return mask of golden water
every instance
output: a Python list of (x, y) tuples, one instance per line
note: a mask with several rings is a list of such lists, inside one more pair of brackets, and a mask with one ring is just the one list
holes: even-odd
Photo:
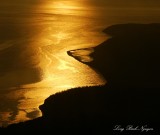
[[(0, 7), (1, 8), (0, 15), (0, 102), (0, 125), (6, 126), (6, 125), (35, 118), (41, 116), (40, 110), (38, 109), (39, 105), (43, 104), (45, 99), (54, 93), (76, 87), (102, 85), (106, 83), (106, 81), (101, 75), (97, 73), (90, 67), (77, 61), (74, 58), (67, 55), (67, 51), (77, 49), (94, 47), (106, 40), (107, 36), (103, 33), (101, 31), (108, 26), (113, 24), (120, 23), (136, 22), (141, 23), (159, 22), (158, 8), (149, 8), (144, 4), (143, 8), (140, 7), (136, 8), (136, 3), (126, 8), (123, 3), (120, 7), (113, 2), (106, 2), (102, 0), (98, 2), (90, 0), (46, 0), (45, 2), (41, 0), (28, 0), (24, 1), (16, 0), (14, 2), (11, 0), (2, 0)], [(79, 55), (86, 53), (82, 51)], [(91, 59), (88, 56), (83, 58)], [(139, 5), (143, 6), (143, 2)]]

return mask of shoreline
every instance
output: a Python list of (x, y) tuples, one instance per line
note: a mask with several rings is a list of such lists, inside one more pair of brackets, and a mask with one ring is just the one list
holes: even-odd
[(42, 117), (29, 121), (11, 125), (3, 130), (14, 131), (18, 129), (24, 131), (32, 130), (37, 128), (40, 130), (58, 132), (61, 130), (73, 131), (74, 129), (78, 131), (90, 130), (95, 131), (102, 131), (106, 128), (106, 132), (111, 132), (113, 124), (122, 123), (138, 123), (140, 119), (142, 124), (147, 123), (155, 127), (153, 132), (157, 132), (156, 124), (158, 123), (159, 110), (158, 107), (160, 104), (159, 100), (160, 92), (159, 78), (160, 72), (159, 70), (160, 66), (159, 60), (160, 56), (159, 40), (160, 30), (160, 24), (122, 24), (111, 26), (103, 31), (111, 33), (113, 37), (94, 48), (96, 50), (90, 55), (95, 59), (87, 64), (99, 71), (108, 80), (108, 84), (103, 86), (99, 86), (76, 88), (72, 89), (52, 95), (45, 100), (44, 104), (39, 107), (43, 113)]

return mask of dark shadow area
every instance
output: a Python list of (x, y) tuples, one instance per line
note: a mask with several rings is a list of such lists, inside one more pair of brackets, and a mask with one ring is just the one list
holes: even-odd
[[(3, 129), (5, 131), (19, 132), (22, 130), (23, 132), (42, 131), (46, 132), (50, 131), (54, 134), (60, 133), (81, 134), (101, 134), (104, 132), (110, 134), (112, 133), (117, 134), (121, 132), (113, 131), (114, 125), (120, 125), (124, 126), (129, 125), (138, 126), (147, 125), (155, 130), (147, 132), (148, 135), (154, 134), (159, 132), (159, 116), (160, 112), (159, 108), (160, 104), (160, 65), (160, 24), (122, 24), (120, 25), (111, 26), (103, 31), (113, 37), (106, 41), (99, 46), (95, 48), (95, 52), (92, 55), (94, 59), (89, 65), (96, 69), (104, 75), (108, 82), (107, 86), (102, 86), (79, 88), (73, 89), (53, 95), (46, 99), (43, 105), (39, 106), (44, 116), (33, 120), (21, 123), (11, 125)], [(124, 133), (133, 134), (141, 134), (140, 130), (131, 132), (127, 131)]]
[(111, 87), (140, 88), (160, 88), (160, 60), (159, 62), (160, 56), (160, 24), (122, 24), (116, 25), (111, 26), (104, 30), (105, 33), (111, 36), (111, 38), (95, 48), (95, 52), (91, 55), (96, 59), (89, 64), (94, 67), (100, 71), (108, 81), (108, 83)]

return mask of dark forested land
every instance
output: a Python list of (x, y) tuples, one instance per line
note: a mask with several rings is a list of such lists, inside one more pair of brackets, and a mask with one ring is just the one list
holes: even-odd
[(108, 133), (113, 132), (117, 133), (117, 131), (113, 131), (114, 125), (139, 125), (137, 126), (147, 125), (155, 129), (146, 134), (151, 134), (156, 132), (160, 129), (158, 125), (160, 125), (159, 120), (160, 108), (159, 110), (160, 102), (160, 24), (120, 24), (111, 26), (103, 31), (112, 37), (95, 48), (95, 52), (91, 55), (94, 59), (89, 65), (93, 68), (101, 73), (105, 77), (108, 82), (105, 86), (86, 87), (71, 89), (70, 90), (55, 94), (46, 99), (43, 105), (40, 106), (43, 116), (33, 120), (21, 123), (11, 125), (3, 129), (5, 132), (22, 131), (28, 132), (37, 131), (43, 131), (45, 132), (50, 131), (54, 134), (62, 132), (73, 134), (90, 134), (99, 133), (103, 131)]
[(95, 52), (91, 55), (96, 59), (89, 64), (99, 70), (105, 77), (108, 81), (108, 84), (113, 87), (117, 87), (119, 88), (123, 87), (132, 88), (160, 88), (160, 33), (160, 24), (120, 24), (111, 26), (104, 30), (105, 33), (112, 37), (106, 41), (95, 48)]

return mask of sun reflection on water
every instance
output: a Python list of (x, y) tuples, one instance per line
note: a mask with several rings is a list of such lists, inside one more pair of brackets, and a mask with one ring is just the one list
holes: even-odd
[[(47, 4), (44, 7), (50, 10), (47, 10), (45, 8), (44, 12), (49, 11), (50, 14), (63, 14), (63, 16), (56, 16), (58, 20), (50, 21), (54, 16), (43, 16), (41, 19), (46, 21), (49, 20), (48, 22), (40, 23), (39, 25), (39, 29), (41, 32), (36, 35), (31, 35), (29, 42), (30, 45), (27, 44), (26, 53), (33, 52), (33, 54), (30, 60), (33, 61), (34, 65), (37, 70), (41, 69), (41, 81), (9, 88), (8, 93), (5, 100), (7, 99), (9, 103), (15, 103), (12, 107), (0, 113), (1, 121), (0, 125), (6, 125), (35, 118), (41, 116), (41, 113), (39, 109), (39, 105), (43, 104), (45, 99), (49, 97), (49, 96), (58, 92), (77, 87), (89, 86), (102, 85), (106, 83), (105, 79), (88, 66), (79, 62), (72, 57), (67, 54), (67, 51), (86, 47), (86, 48), (95, 46), (97, 45), (106, 39), (105, 35), (94, 30), (90, 29), (88, 25), (94, 26), (89, 18), (73, 17), (67, 16), (72, 13), (76, 12), (77, 15), (81, 16), (83, 12), (77, 12), (77, 10), (83, 10), (82, 4), (75, 1), (55, 1)], [(34, 22), (36, 18), (32, 18), (29, 22)], [(29, 27), (34, 30), (34, 25), (30, 25)], [(28, 59), (26, 56), (23, 57), (24, 61)], [(27, 76), (32, 76), (31, 74)], [(55, 10), (51, 10), (51, 8)], [(32, 50), (29, 48), (33, 48)]]
[(69, 14), (67, 15), (71, 14), (73, 14), (78, 10), (82, 10), (84, 8), (84, 4), (83, 6), (82, 3), (75, 1), (67, 1), (62, 0), (58, 1), (53, 1), (53, 2), (49, 4), (51, 5), (47, 7), (50, 8), (56, 13), (59, 14)]
[(70, 38), (69, 37), (69, 35), (67, 33), (63, 32), (57, 32), (56, 34), (52, 35), (51, 36), (57, 39), (56, 45), (57, 43), (58, 45), (61, 41), (62, 40)]

